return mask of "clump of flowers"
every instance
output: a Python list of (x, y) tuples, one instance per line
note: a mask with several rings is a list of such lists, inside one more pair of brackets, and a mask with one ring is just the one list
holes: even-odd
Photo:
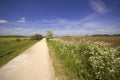
[(54, 40), (49, 41), (49, 43), (55, 50), (55, 51), (57, 54), (65, 64), (69, 71), (74, 74), (79, 78), (77, 79), (84, 80), (119, 80), (120, 78), (119, 73), (120, 75), (120, 47), (116, 48), (117, 49), (110, 47), (110, 44), (102, 42), (92, 42), (84, 40), (79, 41), (79, 42), (72, 41), (68, 41), (58, 40), (56, 39)]

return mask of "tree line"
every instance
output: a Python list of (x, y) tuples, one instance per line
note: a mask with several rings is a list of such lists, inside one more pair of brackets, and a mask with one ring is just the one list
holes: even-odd
[[(31, 38), (33, 40), (42, 40), (40, 39), (45, 38), (40, 34), (34, 34), (36, 35), (32, 35)], [(49, 39), (53, 38), (53, 32), (51, 30), (47, 30), (46, 33), (46, 39), (49, 40)]]

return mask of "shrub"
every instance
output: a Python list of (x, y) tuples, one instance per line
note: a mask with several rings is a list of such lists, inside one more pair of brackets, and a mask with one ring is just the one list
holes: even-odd
[(32, 38), (30, 39), (35, 40), (40, 40), (44, 37), (43, 36), (39, 34), (36, 34), (30, 37)]
[(17, 39), (16, 37), (16, 41), (19, 42), (22, 40), (18, 38)]

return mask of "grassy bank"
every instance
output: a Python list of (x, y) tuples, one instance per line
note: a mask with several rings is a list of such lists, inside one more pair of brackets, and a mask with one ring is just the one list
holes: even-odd
[(59, 56), (59, 55), (56, 54), (53, 48), (54, 47), (52, 47), (50, 42), (46, 43), (48, 44), (49, 51), (51, 59), (52, 59), (52, 63), (54, 68), (56, 80), (73, 80), (73, 79), (68, 73), (66, 68), (65, 67), (65, 66), (61, 60)]
[(29, 38), (24, 38), (20, 37), (19, 39), (19, 37), (15, 38), (14, 36), (14, 38), (10, 37), (9, 38), (5, 37), (6, 38), (0, 38), (0, 67), (5, 64), (12, 59), (18, 55), (25, 50), (31, 46), (38, 41), (33, 40), (29, 40)]
[(74, 77), (74, 80), (119, 80), (120, 78), (119, 73), (120, 75), (120, 52), (118, 48), (114, 48), (110, 47), (110, 44), (102, 42), (95, 42), (83, 40), (78, 41), (77, 43), (74, 41), (66, 41), (55, 39), (53, 40), (51, 40), (48, 42), (50, 46), (54, 49), (54, 51), (60, 60), (62, 61), (63, 65), (65, 65), (65, 68), (70, 75), (70, 76)]

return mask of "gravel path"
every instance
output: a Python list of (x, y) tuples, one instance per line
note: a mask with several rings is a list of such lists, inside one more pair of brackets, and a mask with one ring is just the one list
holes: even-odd
[(38, 42), (30, 48), (28, 49), (24, 52), (12, 60), (2, 67), (0, 69), (0, 80), (55, 80), (54, 73), (54, 72), (51, 61), (49, 56), (48, 49), (46, 42), (46, 39), (42, 39), (42, 40)]

